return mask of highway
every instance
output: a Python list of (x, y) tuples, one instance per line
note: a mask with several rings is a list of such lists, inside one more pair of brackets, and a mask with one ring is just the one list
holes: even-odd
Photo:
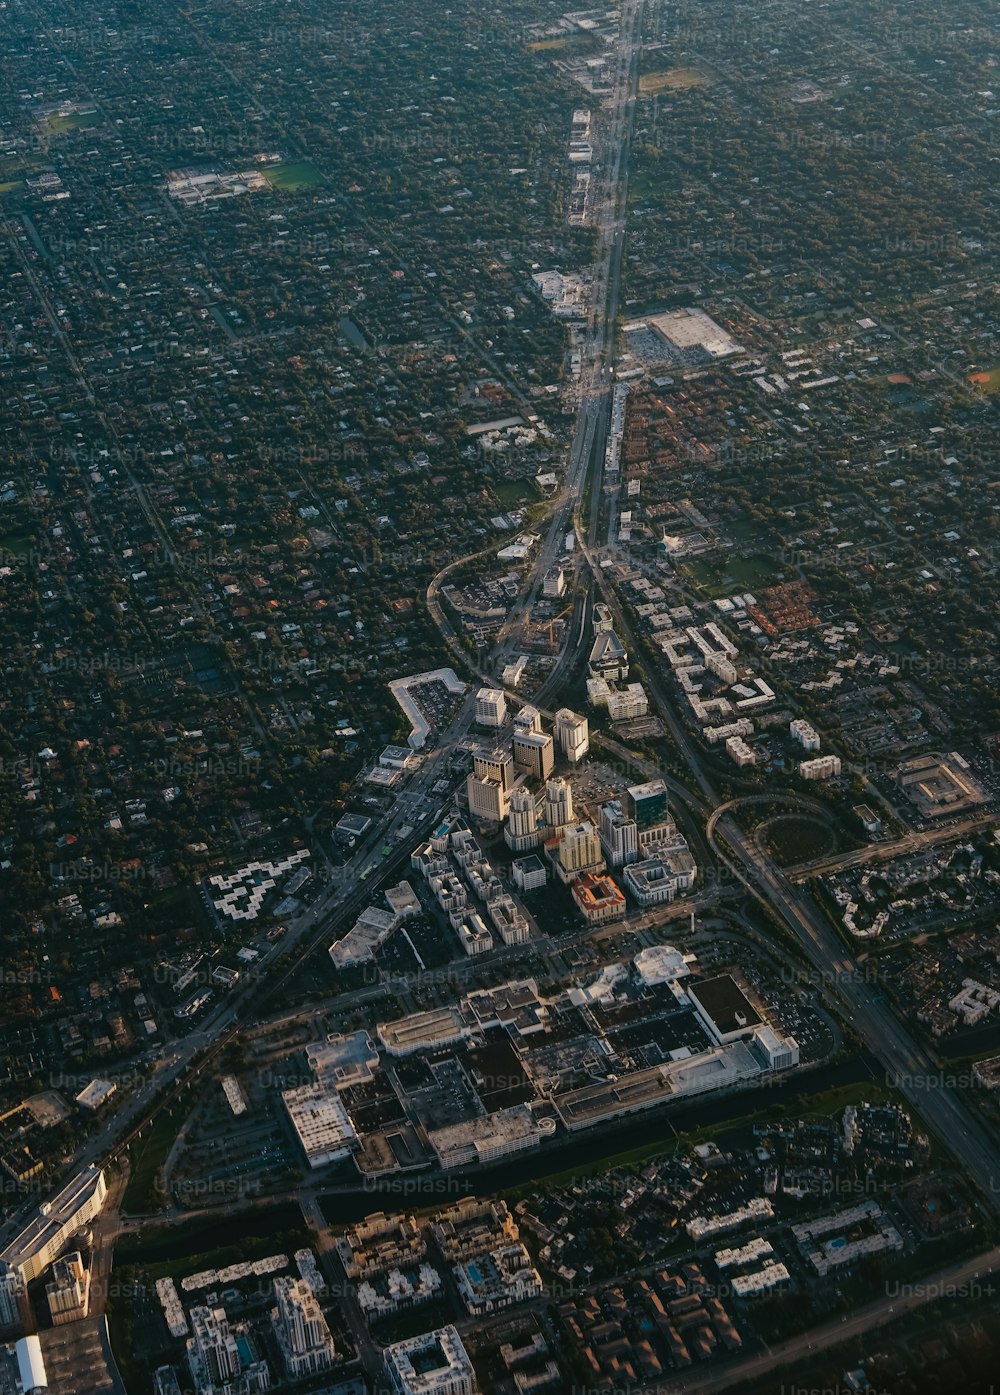
[[(795, 882), (808, 876), (956, 838), (986, 821), (982, 815), (948, 829), (908, 835), (905, 839), (782, 872), (739, 826), (731, 810), (719, 804), (694, 742), (655, 673), (648, 674), (649, 694), (698, 787), (697, 794), (671, 779), (670, 792), (707, 821), (707, 836), (714, 853), (753, 896), (772, 908), (786, 924), (863, 1041), (884, 1065), (888, 1076), (979, 1185), (991, 1207), (999, 1204), (997, 1146), (925, 1049), (917, 1044), (861, 973), (820, 910)], [(522, 622), (536, 600), (545, 574), (562, 554), (566, 535), (573, 532), (594, 580), (588, 595), (576, 602), (567, 645), (536, 697), (542, 704), (556, 691), (587, 643), (587, 617), (597, 591), (611, 605), (620, 636), (634, 654), (640, 646), (594, 553), (601, 510), (603, 457), (608, 428), (626, 208), (627, 169), (638, 77), (637, 53), (643, 0), (630, 0), (624, 7), (614, 92), (606, 118), (600, 193), (595, 200), (599, 246), (593, 273), (591, 314), (581, 347), (580, 408), (564, 482), (491, 661), (498, 676), (516, 652)], [(436, 750), (430, 752), (389, 819), (357, 852), (311, 906), (290, 922), (285, 938), (267, 949), (238, 990), (220, 1002), (213, 1014), (150, 1068), (149, 1078), (78, 1152), (76, 1164), (111, 1162), (237, 1035), (250, 1015), (285, 988), (306, 958), (331, 936), (331, 921), (347, 922), (398, 871), (434, 813), (420, 801), (428, 798), (450, 748), (471, 729), (475, 690), (470, 690)], [(833, 1346), (931, 1300), (934, 1281), (911, 1297), (876, 1303), (766, 1351), (650, 1387), (663, 1393), (722, 1390)], [(428, 609), (453, 652), (465, 663), (465, 650), (438, 601), (441, 582), (454, 563), (432, 581), (427, 593)], [(1000, 1265), (998, 1250), (937, 1275), (939, 1283), (961, 1284)], [(411, 823), (412, 833), (363, 885), (356, 880), (382, 843)], [(635, 763), (634, 754), (608, 738), (603, 746)], [(516, 952), (552, 949), (547, 936)], [(591, 480), (590, 508), (585, 527), (580, 512)], [(462, 561), (490, 555), (489, 548)]]
[(835, 873), (852, 867), (885, 861), (930, 847), (941, 846), (961, 839), (981, 829), (997, 823), (997, 813), (979, 813), (923, 831), (913, 832), (895, 840), (872, 844), (847, 852), (820, 858), (786, 869), (786, 876), (792, 881), (801, 882), (815, 876)]
[[(440, 801), (431, 798), (431, 785), (437, 780), (452, 745), (467, 733), (474, 714), (475, 692), (471, 688), (436, 750), (430, 752), (386, 821), (366, 839), (311, 905), (288, 922), (285, 936), (262, 951), (260, 959), (243, 969), (241, 984), (218, 1002), (207, 1018), (185, 1037), (167, 1045), (159, 1058), (147, 1057), (148, 1075), (103, 1122), (98, 1132), (79, 1146), (72, 1163), (76, 1169), (91, 1163), (107, 1166), (142, 1135), (163, 1108), (172, 1103), (239, 1034), (247, 1020), (269, 1000), (280, 994), (312, 952), (334, 938), (334, 925), (349, 923), (408, 862), (410, 848), (432, 824)], [(29, 1201), (0, 1229), (0, 1243), (4, 1243), (22, 1227), (35, 1204)], [(413, 830), (397, 848), (393, 835), (404, 822)], [(379, 850), (388, 838), (394, 841), (394, 854), (382, 860)], [(363, 883), (358, 881), (362, 869), (375, 860), (377, 870)], [(430, 801), (422, 814), (414, 815), (421, 799)], [(132, 1070), (133, 1077), (144, 1063), (140, 1060)]]
[[(473, 723), (475, 695), (471, 687), (458, 713), (410, 783), (388, 819), (358, 849), (311, 906), (289, 921), (285, 937), (267, 949), (244, 974), (242, 985), (220, 1001), (204, 1022), (150, 1065), (148, 1077), (77, 1151), (75, 1165), (108, 1164), (141, 1135), (161, 1110), (181, 1093), (237, 1035), (252, 1013), (281, 992), (311, 953), (332, 936), (331, 922), (348, 922), (406, 862), (410, 846), (431, 823), (433, 812), (412, 816), (430, 792), (450, 748), (467, 734)], [(611, 403), (607, 380), (614, 343), (614, 316), (606, 310), (617, 305), (623, 238), (625, 196), (623, 187), (638, 79), (638, 42), (643, 0), (630, 0), (623, 13), (613, 97), (605, 125), (603, 172), (598, 200), (599, 248), (593, 275), (593, 312), (582, 348), (581, 407), (564, 486), (553, 510), (541, 549), (527, 570), (513, 615), (521, 615), (533, 603), (545, 574), (559, 556), (574, 513), (584, 493), (590, 465)], [(554, 690), (564, 663), (572, 660), (585, 637), (586, 603), (574, 616), (572, 631), (578, 643), (569, 645), (545, 688)], [(451, 648), (464, 653), (437, 600), (441, 576), (428, 589), (428, 607)], [(405, 846), (381, 862), (378, 847), (409, 823), (412, 831)], [(518, 638), (516, 624), (496, 655), (497, 673), (508, 661)], [(5, 1225), (0, 1240), (17, 1231), (30, 1206)], [(377, 861), (376, 872), (362, 885), (357, 878), (371, 861)]]
[[(905, 1291), (898, 1296), (886, 1297), (862, 1306), (847, 1316), (827, 1322), (757, 1353), (716, 1364), (704, 1372), (696, 1370), (649, 1384), (643, 1388), (659, 1395), (708, 1395), (763, 1378), (794, 1363), (800, 1373), (802, 1365), (821, 1353), (831, 1350), (938, 1300), (949, 1296), (974, 1298), (991, 1292), (986, 1281), (1000, 1266), (1000, 1248), (992, 1250), (941, 1270), (910, 1285), (899, 1285)], [(811, 1387), (799, 1385), (786, 1388), (806, 1393)]]
[[(645, 676), (652, 707), (658, 711), (699, 787), (703, 801), (679, 789), (691, 808), (713, 807), (706, 830), (713, 852), (756, 899), (772, 909), (792, 932), (809, 962), (858, 1035), (885, 1067), (888, 1080), (896, 1086), (981, 1189), (991, 1209), (1000, 1209), (1000, 1148), (959, 1093), (955, 1083), (936, 1064), (929, 1052), (916, 1043), (861, 971), (816, 903), (743, 832), (727, 805), (721, 805), (702, 764), (694, 739), (679, 719), (655, 669), (650, 665)], [(577, 534), (605, 601), (611, 606), (619, 636), (631, 654), (642, 652), (607, 575), (600, 569), (588, 541)], [(935, 834), (911, 834), (904, 841), (903, 852), (939, 836)]]
[(975, 1181), (992, 1209), (1000, 1209), (1000, 1150), (957, 1091), (956, 1082), (937, 1065), (930, 1053), (911, 1037), (874, 986), (863, 975), (826, 917), (807, 894), (794, 885), (739, 827), (725, 805), (710, 817), (706, 834), (715, 853), (740, 878), (755, 897), (768, 903), (794, 932), (802, 949), (832, 996), (839, 1000), (854, 1030), (885, 1068), (887, 1081), (897, 1088)]
[[(595, 517), (600, 500), (604, 445), (610, 411), (617, 310), (624, 239), (627, 188), (626, 177), (638, 83), (638, 52), (643, 0), (632, 0), (623, 8), (613, 95), (602, 124), (600, 187), (594, 199), (599, 248), (591, 274), (590, 315), (580, 343), (579, 412), (564, 482), (548, 519), (545, 533), (500, 633), (490, 661), (495, 683), (517, 651), (522, 626), (538, 597), (544, 577), (561, 555), (586, 491), (592, 463), (594, 472), (592, 509)], [(431, 614), (455, 654), (465, 656), (438, 600), (441, 582), (450, 567), (433, 579), (426, 596)], [(543, 700), (561, 681), (563, 667), (574, 658), (578, 645), (568, 642), (539, 696)], [(578, 603), (571, 624), (571, 635), (579, 625), (581, 636), (586, 633)]]

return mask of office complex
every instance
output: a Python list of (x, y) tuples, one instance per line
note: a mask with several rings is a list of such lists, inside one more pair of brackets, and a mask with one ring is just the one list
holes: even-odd
[(516, 767), (526, 772), (537, 780), (544, 780), (548, 778), (554, 766), (554, 738), (549, 734), (538, 731), (515, 731), (512, 741), (513, 760)]
[(601, 842), (608, 864), (614, 868), (619, 868), (637, 860), (639, 856), (638, 831), (636, 820), (624, 812), (621, 801), (613, 800), (602, 806), (599, 829)]
[(466, 790), (470, 814), (475, 818), (493, 823), (501, 823), (508, 816), (513, 778), (513, 757), (499, 748), (488, 755), (475, 755), (474, 760), (474, 769), (467, 779)]
[(636, 825), (638, 848), (643, 853), (674, 833), (674, 825), (668, 810), (668, 794), (665, 782), (661, 779), (655, 779), (646, 783), (629, 787), (626, 793), (625, 809)]
[(477, 724), (487, 729), (497, 729), (503, 726), (507, 718), (507, 707), (505, 695), (502, 690), (483, 688), (477, 693), (475, 715)]

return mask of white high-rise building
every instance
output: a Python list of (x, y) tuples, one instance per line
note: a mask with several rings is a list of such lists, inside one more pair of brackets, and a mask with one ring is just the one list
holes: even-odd
[(336, 1360), (336, 1349), (322, 1310), (309, 1284), (303, 1279), (282, 1276), (274, 1279), (274, 1289), (277, 1305), (271, 1312), (271, 1321), (283, 1358), (287, 1373), (293, 1380), (329, 1369)]
[(555, 714), (556, 736), (561, 749), (569, 761), (575, 764), (585, 756), (589, 748), (589, 726), (586, 718), (564, 707)]
[(635, 820), (625, 813), (619, 800), (614, 800), (602, 806), (600, 818), (600, 838), (607, 860), (611, 867), (618, 868), (637, 861), (639, 856), (638, 829)]
[(497, 729), (503, 726), (507, 718), (507, 709), (506, 698), (502, 690), (483, 687), (477, 694), (476, 701), (476, 721), (478, 725), (492, 729)]
[(0, 1253), (0, 1309), (6, 1311), (7, 1295), (11, 1296), (16, 1311), (18, 1289), (36, 1279), (59, 1255), (74, 1232), (87, 1225), (100, 1213), (107, 1194), (107, 1185), (103, 1171), (91, 1165), (71, 1179), (58, 1193), (47, 1200), (23, 1230), (12, 1239)]
[(514, 852), (525, 852), (536, 846), (540, 839), (536, 799), (530, 792), (524, 789), (518, 789), (511, 794), (508, 820), (504, 836), (507, 844)]
[(186, 1343), (188, 1365), (191, 1373), (194, 1395), (257, 1395), (270, 1387), (270, 1377), (266, 1363), (260, 1359), (243, 1365), (240, 1350), (223, 1307), (195, 1306), (189, 1313), (192, 1335)]
[(527, 704), (514, 716), (514, 727), (515, 733), (520, 732), (528, 733), (529, 732), (538, 733), (542, 732), (541, 716), (537, 708)]
[(549, 832), (557, 832), (573, 822), (574, 814), (572, 791), (568, 781), (560, 777), (546, 781), (545, 792), (545, 819)]

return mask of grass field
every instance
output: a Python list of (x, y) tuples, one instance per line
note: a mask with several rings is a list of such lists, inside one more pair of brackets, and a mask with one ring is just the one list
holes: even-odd
[(499, 504), (505, 507), (512, 507), (537, 501), (533, 491), (526, 481), (512, 480), (499, 482), (491, 485), (491, 492)]
[(692, 67), (669, 69), (658, 73), (646, 74), (640, 77), (639, 87), (641, 95), (653, 95), (668, 91), (682, 91), (709, 85), (709, 77), (699, 69)]
[(825, 855), (835, 850), (837, 841), (834, 832), (818, 818), (812, 818), (800, 814), (780, 817), (768, 825), (765, 835), (773, 857), (781, 867), (791, 866)]
[(319, 183), (322, 177), (319, 170), (307, 159), (281, 162), (261, 169), (262, 176), (275, 188), (285, 191), (293, 191), (314, 186)]
[(153, 1279), (170, 1274), (222, 1267), (234, 1262), (262, 1258), (278, 1252), (288, 1253), (311, 1242), (298, 1207), (287, 1202), (237, 1216), (226, 1216), (207, 1222), (201, 1219), (175, 1225), (145, 1228), (142, 1234), (122, 1236), (116, 1244), (115, 1266), (141, 1265)]
[(766, 536), (764, 526), (749, 518), (740, 518), (726, 525), (725, 530), (729, 535), (741, 543), (754, 542)]
[(733, 591), (759, 589), (773, 584), (776, 577), (776, 568), (766, 556), (759, 554), (743, 558), (735, 558), (721, 565), (702, 559), (695, 559), (679, 564), (693, 581), (705, 587), (711, 596), (723, 596)]
[(530, 42), (525, 46), (532, 52), (563, 54), (576, 54), (593, 51), (596, 46), (593, 37), (582, 32), (550, 37)]
[(85, 112), (73, 112), (65, 115), (55, 114), (44, 117), (44, 128), (51, 134), (60, 134), (80, 129), (88, 129), (101, 123), (101, 114), (95, 110)]
[(123, 1201), (123, 1209), (126, 1214), (145, 1214), (163, 1209), (166, 1199), (160, 1184), (161, 1171), (180, 1124), (168, 1111), (163, 1111), (145, 1134), (131, 1149), (131, 1170)]
[[(22, 533), (12, 533), (10, 534), (0, 534), (0, 559), (7, 558), (26, 558), (31, 554), (34, 544), (34, 539)], [(10, 188), (18, 186), (15, 184), (11, 185), (0, 184), (0, 193), (6, 192)]]

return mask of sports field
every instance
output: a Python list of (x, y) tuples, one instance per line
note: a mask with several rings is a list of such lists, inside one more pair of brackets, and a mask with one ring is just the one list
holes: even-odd
[(283, 161), (277, 164), (264, 167), (260, 171), (264, 178), (276, 189), (290, 191), (311, 187), (320, 182), (322, 176), (317, 168), (309, 161), (304, 160)]
[(705, 73), (693, 67), (666, 70), (641, 76), (639, 84), (640, 92), (644, 95), (653, 95), (668, 91), (681, 91), (708, 85), (710, 80)]
[(1000, 392), (1000, 367), (971, 374), (969, 378), (970, 383), (979, 388), (984, 392), (990, 395)]

